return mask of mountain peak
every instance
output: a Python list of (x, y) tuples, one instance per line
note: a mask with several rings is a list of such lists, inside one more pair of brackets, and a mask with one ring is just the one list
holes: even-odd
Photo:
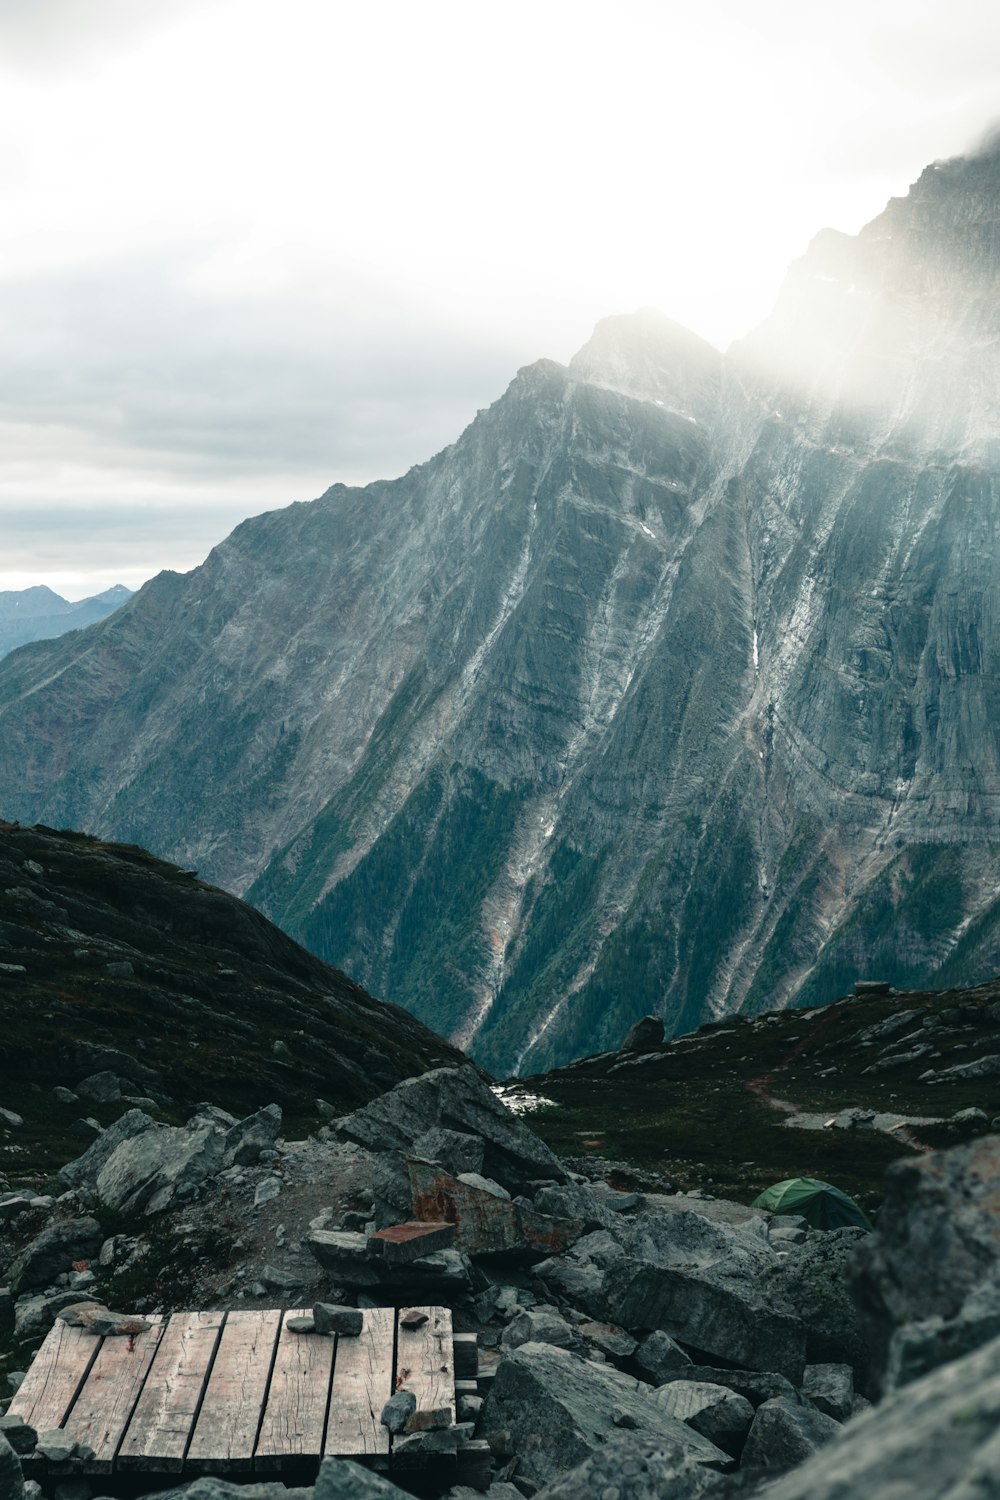
[(591, 338), (569, 363), (570, 377), (662, 405), (681, 414), (701, 421), (717, 403), (722, 375), (722, 356), (712, 345), (656, 309), (644, 308), (633, 313), (608, 317), (598, 322)]

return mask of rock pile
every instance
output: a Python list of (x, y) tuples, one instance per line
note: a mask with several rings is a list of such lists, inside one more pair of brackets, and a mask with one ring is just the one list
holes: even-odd
[[(850, 1229), (827, 1232), (700, 1194), (619, 1191), (572, 1174), (470, 1069), (441, 1070), (400, 1086), (328, 1129), (331, 1165), (341, 1149), (367, 1155), (373, 1196), (367, 1219), (353, 1211), (304, 1235), (323, 1286), (307, 1330), (355, 1330), (361, 1306), (442, 1300), (452, 1307), (457, 1328), (477, 1335), (485, 1374), (480, 1395), (460, 1394), (456, 1421), (413, 1431), (404, 1394), (382, 1414), (400, 1458), (459, 1449), (474, 1435), (492, 1454), (491, 1500), (536, 1496), (549, 1500), (756, 1495), (773, 1500), (937, 1500), (945, 1500), (965, 1470), (983, 1480), (977, 1494), (1000, 1492), (1000, 1465), (992, 1435), (1000, 1408), (1000, 1246), (995, 1205), (1000, 1187), (1000, 1138), (991, 1136), (893, 1168), (877, 1234)], [(72, 1287), (50, 1287), (52, 1268), (83, 1246), (92, 1254), (101, 1243), (100, 1213), (109, 1196), (142, 1217), (200, 1187), (204, 1165), (268, 1157), (281, 1120), (273, 1110), (236, 1123), (207, 1108), (180, 1129), (159, 1126), (132, 1110), (62, 1174), (94, 1209), (43, 1231), (11, 1267), (17, 1311), (42, 1296), (50, 1318), (81, 1297)], [(328, 1459), (315, 1486), (315, 1500), (403, 1494), (389, 1479)], [(236, 1487), (205, 1479), (177, 1490), (191, 1500), (284, 1500), (279, 1486)], [(17, 1468), (0, 1429), (0, 1476)], [(458, 1486), (449, 1495), (465, 1500), (474, 1492)]]

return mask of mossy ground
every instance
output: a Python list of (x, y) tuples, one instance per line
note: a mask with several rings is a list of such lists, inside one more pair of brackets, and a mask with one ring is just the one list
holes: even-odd
[[(833, 1181), (871, 1212), (880, 1206), (885, 1168), (898, 1159), (959, 1142), (963, 1131), (952, 1124), (915, 1127), (907, 1135), (861, 1130), (789, 1128), (787, 1113), (767, 1103), (767, 1095), (829, 1119), (850, 1106), (908, 1115), (948, 1117), (970, 1105), (1000, 1115), (1000, 1080), (983, 1078), (933, 1085), (919, 1079), (929, 1066), (938, 1070), (994, 1049), (991, 1039), (1000, 1029), (986, 1011), (1000, 996), (1000, 981), (973, 990), (841, 1001), (821, 1010), (784, 1012), (754, 1021), (734, 1017), (653, 1050), (636, 1066), (617, 1067), (628, 1054), (611, 1054), (522, 1081), (525, 1088), (554, 1102), (529, 1116), (531, 1126), (558, 1154), (623, 1160), (674, 1178), (683, 1189), (702, 1189), (746, 1203), (776, 1180), (802, 1175)], [(933, 1036), (939, 1059), (922, 1059), (885, 1074), (863, 1072), (879, 1055), (878, 1047), (859, 1047), (855, 1040), (860, 1031), (905, 1009), (940, 1014), (960, 1003), (973, 1003), (982, 1014), (982, 1026), (947, 1027)]]

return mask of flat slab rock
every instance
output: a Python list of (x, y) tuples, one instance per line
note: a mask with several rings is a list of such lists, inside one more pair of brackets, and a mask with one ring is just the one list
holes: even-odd
[(581, 1464), (542, 1491), (537, 1500), (602, 1500), (611, 1496), (621, 1500), (694, 1500), (715, 1490), (720, 1477), (695, 1461), (683, 1447), (668, 1440), (655, 1442), (633, 1436), (620, 1437), (599, 1449)]
[(606, 1365), (589, 1362), (569, 1351), (530, 1341), (501, 1360), (481, 1417), (480, 1431), (511, 1430), (519, 1463), (518, 1474), (544, 1485), (585, 1461), (612, 1439), (620, 1438), (621, 1411), (627, 1411), (637, 1441), (671, 1444), (671, 1450), (688, 1456), (692, 1464), (719, 1469), (732, 1465), (726, 1454), (667, 1412), (646, 1385)]

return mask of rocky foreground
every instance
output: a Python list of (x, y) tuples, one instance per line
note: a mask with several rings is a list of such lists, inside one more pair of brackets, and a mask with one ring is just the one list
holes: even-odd
[[(276, 1105), (241, 1119), (206, 1105), (183, 1126), (165, 1126), (133, 1107), (61, 1171), (58, 1194), (12, 1193), (0, 1198), (0, 1317), (9, 1389), (56, 1318), (106, 1318), (108, 1305), (135, 1316), (154, 1310), (264, 1305), (361, 1307), (435, 1301), (452, 1307), (457, 1329), (479, 1336), (484, 1394), (460, 1396), (456, 1427), (403, 1437), (408, 1448), (438, 1450), (485, 1439), (493, 1458), (487, 1493), (494, 1500), (540, 1495), (547, 1500), (758, 1495), (774, 1500), (978, 1500), (1000, 1492), (1000, 1216), (1000, 1136), (988, 1134), (946, 1152), (922, 1154), (890, 1168), (876, 1235), (853, 1229), (824, 1232), (649, 1176), (625, 1192), (600, 1177), (575, 1174), (467, 1067), (412, 1078), (304, 1140), (284, 1140)], [(332, 1458), (319, 1470), (315, 1500), (400, 1496), (393, 1480)], [(17, 1453), (60, 1440), (0, 1418), (0, 1497), (37, 1500), (37, 1486), (21, 1479)], [(204, 1477), (169, 1493), (196, 1499), (280, 1500), (288, 1493), (281, 1484), (236, 1485)], [(426, 1230), (430, 1251), (405, 1263), (383, 1252), (387, 1226), (445, 1221), (448, 1228)], [(75, 1480), (60, 1500), (90, 1500), (86, 1486)], [(467, 1500), (475, 1491), (458, 1486), (450, 1500)]]

